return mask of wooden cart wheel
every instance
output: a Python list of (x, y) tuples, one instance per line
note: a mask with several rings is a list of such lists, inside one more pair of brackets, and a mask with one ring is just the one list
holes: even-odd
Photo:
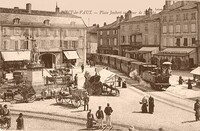
[(56, 101), (58, 104), (62, 104), (63, 102), (63, 97), (61, 95), (57, 95), (59, 96), (56, 96)]
[(81, 101), (80, 97), (76, 96), (72, 96), (72, 103), (75, 108), (77, 108), (81, 106)]

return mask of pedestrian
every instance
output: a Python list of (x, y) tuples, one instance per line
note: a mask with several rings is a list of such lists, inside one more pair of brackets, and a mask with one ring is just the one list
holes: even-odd
[(113, 109), (111, 108), (109, 103), (107, 103), (107, 107), (105, 107), (104, 112), (106, 115), (106, 126), (112, 126), (111, 123), (111, 114), (113, 111)]
[(141, 106), (142, 110), (142, 113), (147, 113), (147, 109), (148, 103), (146, 96), (144, 96), (142, 100), (142, 108)]
[(192, 89), (192, 83), (190, 79), (188, 79), (188, 89)]
[(4, 112), (2, 104), (0, 104), (0, 116), (2, 116)]
[(88, 110), (87, 111), (90, 109), (89, 108), (89, 96), (87, 92), (86, 91), (86, 95), (83, 99), (84, 103), (84, 111)]
[(96, 115), (98, 122), (98, 124), (99, 128), (103, 128), (103, 124), (104, 114), (102, 110), (101, 111), (101, 106), (99, 106), (99, 108), (97, 112), (96, 111)]
[(118, 77), (118, 86), (121, 87), (122, 78), (120, 77)]
[(179, 85), (182, 85), (183, 81), (182, 76), (179, 76)]
[(74, 79), (74, 84), (77, 88), (78, 84), (78, 76), (79, 75), (75, 74)]
[(149, 98), (149, 113), (153, 114), (154, 110), (154, 99), (151, 95)]
[(4, 105), (3, 110), (3, 116), (5, 119), (7, 123), (7, 128), (10, 128), (11, 126), (11, 115), (10, 111), (7, 107), (7, 105)]
[(81, 65), (82, 72), (84, 72), (84, 64)]
[(195, 105), (194, 103), (194, 108), (196, 121), (198, 121), (200, 116), (200, 104), (198, 99), (197, 98)]
[(122, 88), (127, 88), (126, 82), (125, 79), (122, 83)]
[(23, 114), (21, 113), (20, 112), (19, 116), (16, 121), (17, 123), (17, 130), (23, 130), (24, 128), (24, 123)]
[(94, 117), (91, 111), (91, 109), (90, 109), (87, 115), (87, 128), (93, 128), (93, 125)]

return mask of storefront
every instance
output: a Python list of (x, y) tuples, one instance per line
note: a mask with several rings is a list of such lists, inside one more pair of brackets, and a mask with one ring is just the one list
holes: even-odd
[(197, 63), (197, 57), (196, 48), (167, 48), (162, 51), (154, 55), (154, 56), (157, 60), (157, 63), (159, 67), (163, 62), (168, 61), (172, 63), (172, 68), (173, 70), (177, 70), (182, 69), (180, 70), (188, 69), (194, 67)]
[(1, 59), (3, 64), (2, 67), (3, 65), (3, 70), (9, 72), (13, 72), (11, 71), (22, 69), (27, 68), (27, 66), (29, 63), (31, 59), (31, 52), (29, 51), (1, 51)]
[(98, 53), (105, 54), (112, 54), (112, 48), (110, 47), (98, 47)]
[(142, 62), (152, 63), (151, 59), (153, 55), (159, 52), (159, 47), (143, 47), (138, 50), (134, 50), (126, 51), (126, 57), (138, 60)]
[(81, 59), (80, 58), (77, 52), (78, 51), (73, 50), (74, 51), (63, 51), (64, 57), (63, 58), (63, 62), (66, 63), (66, 66), (69, 67), (72, 65), (72, 66), (76, 66), (77, 64), (77, 59)]

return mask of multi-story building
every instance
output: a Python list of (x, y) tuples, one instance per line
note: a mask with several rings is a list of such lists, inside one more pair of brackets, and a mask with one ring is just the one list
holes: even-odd
[(112, 23), (107, 25), (108, 24), (104, 23), (104, 26), (100, 27), (98, 30), (98, 53), (111, 54), (118, 55), (119, 53), (119, 31), (120, 27), (119, 25), (123, 20), (123, 16), (119, 17), (118, 16), (116, 21)]
[(172, 68), (175, 69), (183, 69), (191, 67), (198, 63), (199, 53), (198, 53), (200, 30), (199, 31), (200, 25), (199, 19), (200, 13), (200, 4), (199, 2), (191, 1), (184, 1), (172, 2), (171, 0), (167, 0), (164, 6), (163, 11), (160, 12), (161, 20), (161, 47), (162, 51), (155, 55), (159, 64), (163, 63), (165, 61), (171, 61), (172, 63)]
[(40, 59), (44, 65), (48, 68), (58, 67), (66, 63), (80, 64), (85, 63), (86, 59), (86, 51), (85, 47), (86, 43), (86, 27), (81, 17), (73, 16), (75, 15), (60, 12), (59, 8), (56, 6), (55, 12), (34, 10), (31, 9), (31, 3), (26, 4), (26, 9), (19, 9), (18, 7), (10, 8), (0, 8), (0, 24), (0, 49), (3, 62), (9, 65), (9, 62), (16, 63), (25, 60), (30, 60), (31, 53), (32, 49), (36, 47), (39, 53), (38, 59)]
[(159, 50), (160, 44), (160, 23), (159, 14), (154, 14), (152, 13), (152, 9), (149, 8), (149, 9), (145, 11), (145, 15), (137, 16), (133, 17), (131, 16), (132, 12), (128, 11), (125, 15), (125, 19), (124, 21), (120, 23), (120, 53), (123, 57), (124, 56), (136, 59), (150, 63), (151, 61), (152, 54), (156, 54)]
[(87, 37), (86, 48), (86, 52), (89, 53), (97, 53), (97, 43), (98, 45), (97, 41), (98, 43), (97, 35), (97, 31), (99, 27), (99, 25), (93, 24), (93, 26), (88, 27), (87, 30)]

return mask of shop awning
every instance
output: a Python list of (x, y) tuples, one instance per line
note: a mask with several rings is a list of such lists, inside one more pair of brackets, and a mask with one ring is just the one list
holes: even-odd
[(170, 56), (168, 55), (175, 56), (173, 55), (177, 56), (175, 55), (180, 56), (185, 56), (190, 54), (191, 53), (195, 52), (195, 48), (167, 48), (162, 51), (154, 55), (164, 55), (162, 56), (166, 55)]
[(77, 52), (78, 51), (64, 51), (64, 53), (68, 60), (69, 59), (79, 59), (80, 58)]
[(150, 53), (154, 54), (158, 53), (159, 49), (159, 47), (143, 47), (139, 49), (138, 52), (143, 52), (141, 53), (148, 52), (152, 52)]
[(190, 73), (196, 75), (200, 75), (200, 67), (197, 67), (197, 68), (191, 71)]
[(29, 51), (2, 51), (1, 54), (4, 61), (19, 61), (30, 60), (31, 58), (31, 52)]
[(101, 75), (101, 80), (100, 78), (101, 82), (106, 83), (113, 82), (117, 81), (116, 78), (119, 77), (119, 76), (112, 72), (108, 70), (104, 69), (100, 71), (99, 72), (100, 77)]

